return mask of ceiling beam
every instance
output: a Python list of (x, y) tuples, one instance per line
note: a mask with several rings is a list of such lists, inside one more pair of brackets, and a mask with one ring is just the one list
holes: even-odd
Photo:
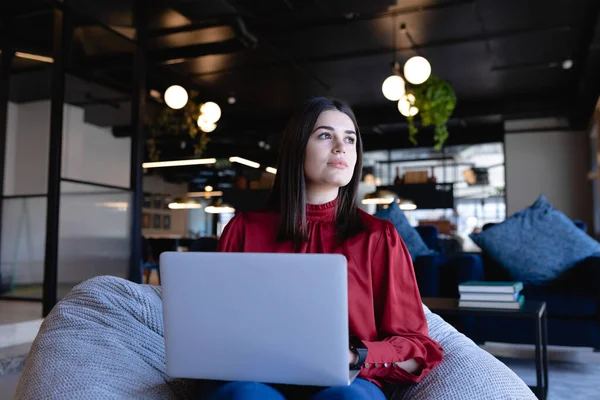
[(213, 27), (223, 26), (225, 20), (230, 20), (235, 17), (238, 17), (234, 14), (228, 14), (223, 16), (213, 17), (201, 21), (189, 23), (190, 24), (173, 27), (161, 28), (157, 28), (150, 30), (148, 34), (150, 38), (154, 38), (166, 36), (179, 33), (192, 32)]
[[(392, 48), (387, 46), (374, 48), (316, 56), (305, 57), (297, 56), (295, 58), (296, 62), (300, 64), (334, 62), (366, 57), (377, 56), (394, 52), (410, 51), (440, 47), (455, 46), (471, 43), (484, 42), (491, 40), (498, 40), (507, 39), (524, 35), (554, 32), (569, 32), (575, 29), (573, 26), (567, 25), (552, 26), (554, 27), (517, 29), (485, 34), (473, 35), (462, 38), (457, 38), (434, 41), (427, 43), (410, 46)], [(198, 73), (191, 73), (191, 75), (200, 77), (225, 73), (237, 70), (245, 70), (250, 67), (247, 65), (237, 65), (231, 67), (213, 71)], [(268, 68), (283, 64), (278, 62), (272, 62), (250, 66), (254, 68)]]
[[(449, 127), (449, 137), (444, 146), (476, 144), (495, 142), (503, 142), (504, 134), (504, 127), (502, 122), (493, 124), (477, 125), (463, 127), (459, 125)], [(381, 135), (363, 135), (363, 142), (364, 151), (370, 151), (394, 149), (403, 149), (416, 148), (409, 140), (408, 130)], [(434, 133), (432, 127), (420, 129), (416, 136), (418, 143), (418, 147), (434, 147)]]
[[(289, 54), (285, 51), (274, 45), (262, 34), (257, 34), (256, 36), (262, 45), (267, 48), (286, 63), (293, 67), (297, 71), (309, 79), (317, 83), (327, 91), (331, 91), (331, 86), (320, 78), (314, 72), (303, 66), (297, 61), (296, 57)], [(221, 2), (229, 8), (232, 12), (246, 16), (253, 19), (256, 19), (256, 17), (240, 6), (233, 0), (221, 0)], [(243, 12), (239, 12), (241, 8)]]
[[(477, 118), (493, 116), (499, 116), (506, 119), (521, 118), (528, 116), (541, 116), (545, 115), (558, 116), (567, 114), (568, 108), (564, 106), (564, 100), (550, 96), (520, 96), (494, 100), (481, 100), (477, 101), (459, 100), (450, 121), (459, 121)], [(395, 103), (389, 102), (390, 104), (371, 107), (353, 107), (356, 117), (361, 127), (373, 127), (379, 125), (404, 123), (407, 119), (400, 115)]]
[(256, 26), (260, 28), (261, 33), (272, 33), (297, 32), (305, 30), (310, 30), (315, 28), (344, 25), (354, 22), (366, 21), (389, 18), (393, 18), (397, 16), (440, 10), (464, 5), (473, 4), (476, 0), (447, 0), (447, 1), (424, 5), (418, 5), (406, 7), (396, 7), (384, 12), (376, 13), (348, 13), (340, 17), (327, 18), (298, 23), (289, 25), (287, 20), (285, 21), (286, 25), (277, 25), (277, 20), (270, 17), (264, 26), (260, 25), (260, 21), (256, 21)]
[(188, 32), (192, 32), (210, 28), (227, 26), (231, 28), (242, 45), (247, 48), (254, 48), (257, 43), (257, 38), (250, 32), (248, 30), (245, 23), (239, 16), (233, 15), (223, 17), (213, 18), (208, 20), (176, 27), (157, 29), (150, 32), (149, 38), (158, 38), (174, 34)]
[[(235, 53), (247, 49), (238, 39), (229, 39), (224, 41), (169, 48), (159, 49), (155, 49), (148, 52), (148, 58), (150, 62), (159, 63), (176, 59), (183, 59), (194, 58), (206, 55), (223, 54)], [(128, 69), (132, 67), (132, 55), (127, 53), (111, 56), (107, 56), (88, 58), (85, 63), (87, 67), (95, 71), (118, 70)]]
[(299, 61), (308, 63), (337, 61), (347, 59), (384, 54), (388, 54), (394, 51), (409, 51), (432, 48), (453, 46), (471, 43), (484, 42), (491, 40), (501, 40), (531, 34), (536, 34), (554, 32), (569, 32), (575, 28), (569, 25), (560, 25), (555, 27), (517, 29), (484, 34), (472, 35), (461, 38), (456, 38), (433, 41), (427, 43), (395, 48), (387, 47), (334, 54), (330, 55), (312, 57), (298, 58)]
[(34, 18), (48, 14), (48, 18), (52, 18), (51, 13), (53, 10), (53, 5), (51, 0), (40, 1), (32, 2), (33, 1), (20, 2), (12, 1), (14, 2), (5, 1), (0, 9), (1, 17), (2, 20), (20, 21), (22, 23), (25, 19)]

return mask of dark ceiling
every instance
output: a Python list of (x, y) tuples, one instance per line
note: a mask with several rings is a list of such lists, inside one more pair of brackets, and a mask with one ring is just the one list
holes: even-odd
[[(150, 2), (150, 36), (148, 88), (160, 91), (175, 83), (198, 91), (203, 100), (212, 100), (222, 106), (223, 115), (204, 155), (222, 157), (239, 154), (268, 164), (275, 160), (278, 138), (291, 111), (311, 95), (337, 96), (349, 102), (355, 109), (367, 150), (408, 147), (407, 127), (394, 102), (386, 101), (381, 92), (381, 84), (390, 73), (394, 54), (400, 63), (417, 54), (427, 57), (435, 74), (451, 83), (458, 97), (458, 106), (449, 124), (450, 144), (492, 141), (501, 138), (505, 119), (552, 116), (568, 118), (573, 129), (586, 128), (600, 90), (600, 0), (330, 0), (165, 0)], [(128, 135), (132, 86), (132, 54), (134, 35), (130, 0), (72, 0), (75, 27), (67, 87), (67, 102), (85, 107), (88, 122), (113, 127), (116, 135)], [(18, 2), (4, 2), (0, 7), (0, 47), (13, 46), (19, 51), (52, 56), (52, 1), (22, 0)], [(11, 99), (20, 103), (49, 97), (49, 64), (16, 58), (11, 75)], [(182, 150), (181, 138), (161, 141), (165, 160), (189, 156), (189, 146)], [(149, 97), (149, 112), (156, 112), (161, 105)], [(423, 130), (421, 144), (430, 144), (431, 134)], [(564, 60), (573, 60), (572, 69), (562, 69)], [(271, 145), (270, 151), (257, 146), (261, 140)], [(398, 28), (404, 23), (412, 40)], [(238, 100), (232, 106), (226, 102), (231, 95)]]

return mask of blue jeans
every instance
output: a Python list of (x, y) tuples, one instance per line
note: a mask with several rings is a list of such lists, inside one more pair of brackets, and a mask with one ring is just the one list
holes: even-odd
[(385, 400), (387, 396), (374, 384), (358, 377), (350, 386), (338, 386), (326, 388), (293, 386), (289, 385), (270, 385), (254, 382), (218, 382), (208, 383), (204, 391), (206, 398), (210, 400), (287, 400), (294, 399), (315, 400)]

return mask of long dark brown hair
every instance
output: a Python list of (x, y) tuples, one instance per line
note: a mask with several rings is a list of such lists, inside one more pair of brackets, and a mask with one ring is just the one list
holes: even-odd
[(269, 208), (279, 211), (281, 218), (277, 239), (281, 241), (290, 240), (297, 243), (308, 240), (306, 224), (306, 179), (304, 171), (304, 164), (307, 144), (320, 114), (325, 111), (336, 110), (346, 114), (353, 122), (356, 134), (356, 145), (357, 159), (352, 178), (348, 185), (340, 188), (338, 198), (336, 214), (336, 235), (339, 240), (350, 238), (364, 229), (364, 225), (360, 217), (356, 203), (359, 183), (362, 169), (362, 141), (355, 115), (349, 105), (342, 101), (323, 97), (310, 98), (300, 109), (293, 114), (287, 125), (283, 136), (277, 166), (277, 172), (272, 192), (269, 201)]

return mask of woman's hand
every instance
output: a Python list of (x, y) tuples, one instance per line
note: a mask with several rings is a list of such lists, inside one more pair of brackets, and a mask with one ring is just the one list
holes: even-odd
[(349, 363), (350, 367), (351, 367), (357, 364), (359, 360), (359, 358), (358, 354), (356, 354), (351, 350), (349, 348)]

